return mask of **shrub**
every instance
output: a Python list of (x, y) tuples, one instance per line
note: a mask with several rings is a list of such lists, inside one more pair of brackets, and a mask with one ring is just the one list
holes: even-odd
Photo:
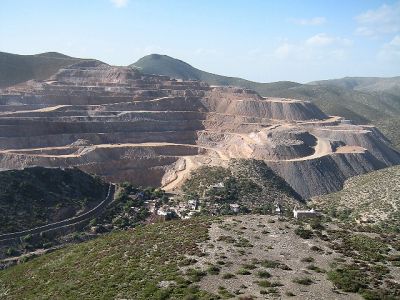
[(249, 270), (242, 268), (240, 269), (236, 272), (236, 274), (241, 275), (251, 275), (251, 272)]
[(309, 256), (310, 257), (306, 257), (300, 260), (303, 262), (309, 262), (310, 263), (315, 261), (315, 259), (313, 257)]
[(266, 268), (278, 268), (280, 266), (280, 262), (269, 260), (265, 260), (261, 262), (261, 266), (265, 267)]
[(206, 276), (206, 272), (202, 270), (189, 269), (186, 271), (186, 275), (189, 276), (190, 280), (193, 282), (198, 282), (200, 281), (202, 277)]
[(297, 227), (299, 228), (296, 228), (294, 232), (296, 232), (294, 233), (304, 239), (310, 239), (312, 237), (313, 233), (311, 230), (308, 230), (302, 227)]
[(218, 275), (220, 272), (220, 268), (217, 266), (211, 265), (213, 266), (210, 266), (207, 270), (207, 272), (211, 275)]
[(293, 282), (301, 285), (311, 285), (313, 282), (310, 278), (306, 277), (299, 277), (301, 278), (297, 278), (293, 279)]
[(260, 278), (270, 278), (271, 276), (271, 274), (265, 270), (261, 270), (257, 272), (257, 276)]
[(346, 265), (335, 269), (328, 272), (328, 279), (335, 285), (340, 289), (346, 292), (357, 292), (361, 289), (367, 287), (367, 279), (364, 273), (359, 270), (356, 265)]
[(225, 279), (231, 279), (236, 277), (234, 274), (230, 273), (227, 273), (223, 274), (222, 278)]

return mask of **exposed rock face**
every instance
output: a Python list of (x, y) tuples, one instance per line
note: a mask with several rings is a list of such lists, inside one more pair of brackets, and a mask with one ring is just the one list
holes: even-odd
[(190, 170), (204, 164), (224, 165), (230, 158), (251, 158), (263, 160), (282, 177), (301, 195), (306, 198), (340, 189), (346, 178), (380, 168), (400, 163), (400, 156), (374, 127), (353, 125), (338, 117), (327, 116), (311, 103), (291, 99), (263, 98), (251, 90), (226, 87), (211, 87), (198, 81), (176, 81), (164, 76), (143, 75), (128, 67), (114, 67), (94, 61), (77, 64), (61, 70), (46, 81), (32, 81), (0, 91), (0, 169), (22, 168), (30, 165), (51, 166), (76, 166), (83, 170), (95, 173), (113, 181), (130, 181), (143, 185), (162, 185), (172, 190), (187, 176)]

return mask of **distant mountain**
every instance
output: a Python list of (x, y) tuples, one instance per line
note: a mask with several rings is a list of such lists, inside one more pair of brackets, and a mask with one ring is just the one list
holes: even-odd
[(270, 83), (260, 83), (246, 80), (241, 78), (224, 76), (219, 75), (207, 72), (197, 69), (185, 62), (166, 55), (152, 54), (140, 59), (130, 66), (139, 68), (143, 73), (152, 74), (165, 75), (174, 78), (188, 80), (197, 80), (206, 82), (211, 85), (236, 86), (255, 90), (262, 94), (262, 90), (275, 90), (281, 88), (295, 87), (301, 84), (298, 83), (286, 81), (269, 84)]
[(180, 60), (165, 55), (153, 54), (142, 58), (130, 66), (139, 68), (144, 73), (165, 75), (175, 78), (200, 80), (212, 85), (227, 85), (248, 88), (257, 91), (260, 95), (308, 100), (313, 102), (329, 115), (339, 115), (361, 124), (374, 123), (400, 149), (400, 132), (396, 129), (400, 122), (400, 77), (388, 78), (362, 77), (347, 78), (314, 82), (307, 84), (285, 81), (269, 83), (258, 83), (239, 78), (217, 75), (200, 70)]
[(400, 95), (400, 76), (396, 77), (389, 78), (369, 77), (346, 77), (341, 79), (337, 79), (318, 81), (316, 81), (309, 83), (312, 84), (330, 86), (339, 87), (349, 89), (362, 91), (367, 92), (383, 92), (398, 96)]
[(33, 79), (43, 80), (49, 77), (63, 67), (79, 62), (81, 59), (71, 57), (55, 52), (50, 52), (34, 55), (20, 55), (2, 52), (0, 52), (0, 88), (9, 86)]

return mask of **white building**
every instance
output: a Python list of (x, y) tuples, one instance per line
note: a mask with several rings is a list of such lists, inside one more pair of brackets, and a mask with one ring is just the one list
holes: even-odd
[(230, 207), (234, 213), (238, 213), (239, 212), (239, 208), (240, 208), (239, 204), (233, 203), (234, 204), (230, 204)]
[(296, 206), (293, 210), (293, 214), (294, 218), (299, 219), (304, 219), (315, 218), (319, 216), (319, 213), (314, 210), (313, 208), (309, 210), (297, 210), (297, 208)]

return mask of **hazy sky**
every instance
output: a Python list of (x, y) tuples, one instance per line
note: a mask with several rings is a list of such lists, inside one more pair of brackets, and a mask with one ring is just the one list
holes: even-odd
[(110, 64), (127, 65), (148, 54), (155, 53), (166, 54), (183, 60), (198, 68), (218, 74), (242, 77), (247, 79), (266, 82), (284, 80), (303, 82), (348, 76), (400, 76), (400, 1), (354, 0), (349, 1), (325, 0), (306, 1), (228, 0), (28, 0), (0, 0), (0, 51), (22, 54), (33, 54), (50, 51), (57, 51), (71, 56), (96, 58)]

